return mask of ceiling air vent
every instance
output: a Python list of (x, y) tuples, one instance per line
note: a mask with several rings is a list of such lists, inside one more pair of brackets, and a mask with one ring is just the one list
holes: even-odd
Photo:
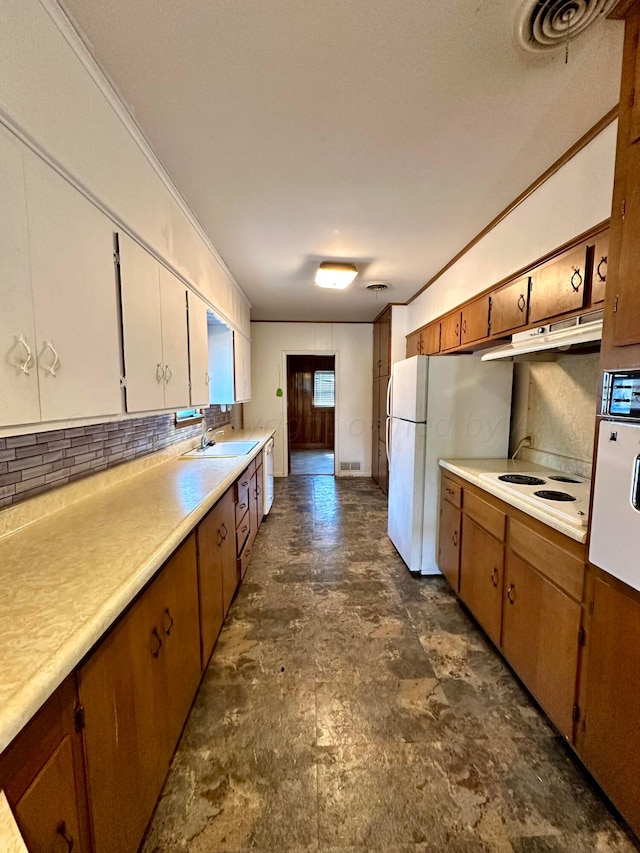
[(567, 49), (569, 42), (593, 25), (604, 19), (618, 0), (527, 0), (521, 8), (516, 21), (516, 38), (520, 46), (535, 52), (543, 52), (563, 48)]
[(366, 289), (371, 292), (379, 292), (387, 290), (390, 286), (384, 282), (373, 282), (367, 285), (366, 284)]

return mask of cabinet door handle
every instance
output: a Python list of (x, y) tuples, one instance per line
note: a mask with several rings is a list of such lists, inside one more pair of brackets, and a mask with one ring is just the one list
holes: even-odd
[(498, 584), (498, 571), (497, 567), (494, 567), (492, 572), (491, 579), (494, 588), (497, 588)]
[(222, 535), (222, 541), (226, 540), (228, 533), (228, 528), (227, 528), (225, 523), (223, 522), (221, 526), (221, 530), (224, 530), (224, 533)]
[(256, 498), (260, 496), (262, 490), (260, 486), (261, 485), (256, 485)]
[(157, 364), (156, 373), (156, 380), (158, 384), (162, 383), (162, 382), (164, 378), (164, 370), (161, 364), (159, 363)]
[(54, 361), (49, 367), (44, 369), (52, 376), (55, 377), (57, 374), (57, 369), (60, 363), (58, 354), (51, 340), (47, 340), (45, 343), (45, 353), (48, 348), (53, 355)]
[(452, 542), (455, 547), (457, 547), (458, 541), (458, 534), (455, 530), (451, 538)]
[(152, 653), (155, 658), (158, 658), (162, 645), (162, 641), (159, 635), (157, 628), (154, 627), (151, 633), (153, 637), (157, 640), (156, 648), (152, 650)]
[(465, 318), (462, 322), (462, 331), (465, 335), (466, 334), (467, 328), (467, 322)]
[(526, 305), (526, 300), (524, 294), (520, 294), (517, 304), (517, 306), (520, 312), (523, 313)]
[(164, 370), (164, 378), (165, 384), (168, 384), (172, 376), (172, 372), (168, 364), (166, 364)]
[(243, 525), (242, 529), (241, 527), (241, 532), (244, 533), (248, 530), (248, 527), (245, 525)]
[(67, 846), (69, 853), (74, 850), (74, 839), (67, 831), (66, 827), (66, 823), (63, 819), (57, 827), (56, 831), (64, 840), (67, 844)]
[(606, 282), (606, 269), (605, 269), (604, 276), (601, 271), (601, 266), (603, 265), (607, 268), (608, 262), (608, 256), (602, 256), (597, 266), (596, 273), (597, 271), (598, 280), (601, 282)]
[(460, 334), (460, 324), (458, 323), (456, 323), (455, 330), (455, 336), (459, 338)]
[(22, 345), (26, 352), (26, 357), (25, 361), (21, 363), (19, 361), (18, 365), (20, 369), (25, 375), (29, 375), (29, 369), (33, 360), (32, 351), (27, 342), (24, 335), (20, 334), (18, 338), (18, 343)]
[(507, 596), (509, 601), (512, 606), (515, 602), (515, 598), (513, 597), (513, 593), (515, 589), (515, 588), (514, 584), (510, 584), (507, 591)]
[(578, 268), (574, 267), (573, 268), (574, 271), (571, 277), (570, 282), (572, 288), (574, 292), (578, 292), (583, 281), (582, 276)]
[(241, 484), (242, 488), (243, 487), (247, 486), (249, 481), (243, 481)]
[(164, 611), (164, 615), (168, 616), (169, 620), (169, 624), (167, 628), (164, 628), (165, 634), (169, 636), (174, 625), (174, 619), (171, 614), (168, 606)]
[(455, 495), (454, 494), (454, 491), (448, 488), (446, 488), (446, 493), (451, 496)]
[(210, 377), (208, 372), (205, 372), (205, 385), (208, 386), (210, 382)]

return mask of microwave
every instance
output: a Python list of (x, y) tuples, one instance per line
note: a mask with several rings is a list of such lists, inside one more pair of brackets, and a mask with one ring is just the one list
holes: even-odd
[(640, 370), (633, 370), (621, 371), (604, 371), (602, 405), (601, 411), (604, 416), (614, 419), (640, 421)]

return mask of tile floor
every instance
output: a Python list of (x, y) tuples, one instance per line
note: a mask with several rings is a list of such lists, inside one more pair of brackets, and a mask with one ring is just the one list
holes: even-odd
[(291, 462), (291, 474), (334, 475), (334, 452), (325, 450), (291, 450), (290, 456)]
[(554, 853), (631, 852), (637, 848), (441, 579), (412, 578), (386, 537), (386, 500), (371, 480), (318, 477), (277, 479), (274, 508), (259, 532), (250, 569), (231, 609), (191, 713), (143, 849), (144, 853), (185, 850), (191, 853), (294, 851), (417, 853)]

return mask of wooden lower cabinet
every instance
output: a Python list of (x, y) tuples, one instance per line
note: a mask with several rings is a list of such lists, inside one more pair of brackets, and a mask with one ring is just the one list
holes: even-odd
[(461, 514), (459, 509), (447, 500), (441, 500), (440, 509), (440, 519), (438, 549), (438, 565), (441, 572), (455, 591), (459, 592), (460, 544), (460, 534)]
[(461, 525), (459, 585), (455, 583), (455, 554), (441, 547), (439, 567), (454, 589), (563, 735), (573, 742), (580, 644), (585, 566), (585, 547), (502, 502), (483, 490), (452, 477), (447, 472), (442, 474), (440, 543), (450, 542), (455, 509), (451, 504), (461, 507)]
[(233, 492), (230, 488), (197, 527), (199, 600), (201, 633), (201, 667), (204, 669), (211, 655), (225, 616), (224, 598), (223, 593), (224, 578), (236, 574), (235, 531), (235, 509)]
[(70, 850), (87, 853), (91, 850), (81, 735), (75, 726), (77, 699), (75, 674), (71, 674), (0, 757), (0, 789), (4, 789), (30, 853), (66, 853)]
[(175, 746), (200, 680), (200, 635), (195, 534), (192, 534), (163, 568), (151, 585), (79, 669), (79, 694), (87, 718), (84, 734), (89, 802), (92, 818), (95, 853), (126, 853), (137, 850), (163, 784)]
[(504, 557), (504, 544), (493, 537), (466, 515), (462, 521), (462, 537), (460, 579), (460, 596), (486, 632), (497, 646), (500, 642), (502, 603), (502, 592)]
[(539, 702), (561, 733), (570, 741), (572, 736), (579, 647), (578, 642), (581, 619), (581, 605), (552, 583), (515, 553), (507, 549), (501, 648), (506, 658)]
[(604, 573), (594, 580), (590, 608), (592, 612), (586, 627), (586, 663), (583, 675), (581, 721), (578, 739), (578, 750), (588, 768), (636, 833), (640, 836), (640, 727), (637, 722), (640, 705), (640, 594), (611, 579), (606, 579)]

